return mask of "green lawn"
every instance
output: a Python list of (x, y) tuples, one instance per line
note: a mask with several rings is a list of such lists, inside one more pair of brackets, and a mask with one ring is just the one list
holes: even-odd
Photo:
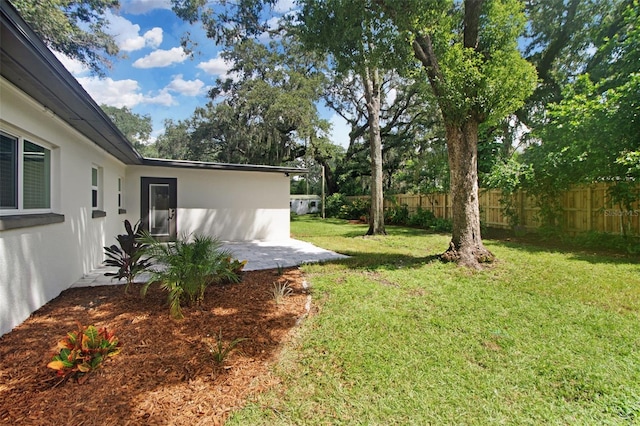
[(446, 249), (450, 237), (407, 228), (388, 227), (388, 237), (362, 238), (367, 226), (348, 224), (342, 221), (301, 218), (291, 223), (294, 237), (352, 256), (349, 260), (303, 267), (313, 288), (315, 314), (304, 322), (294, 342), (286, 348), (274, 372), (283, 383), (269, 393), (258, 396), (228, 422), (237, 425), (316, 425), (352, 424), (381, 425), (472, 424), (574, 424), (578, 425), (640, 424), (640, 262), (630, 257), (609, 257), (491, 241), (484, 241), (499, 259), (495, 265), (478, 273), (434, 260), (434, 256)]

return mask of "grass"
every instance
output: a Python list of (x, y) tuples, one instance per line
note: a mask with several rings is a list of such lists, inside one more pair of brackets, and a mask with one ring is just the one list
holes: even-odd
[(435, 256), (446, 248), (450, 237), (413, 229), (389, 227), (390, 236), (363, 238), (366, 227), (340, 221), (305, 218), (292, 222), (294, 237), (352, 256), (349, 260), (303, 267), (313, 287), (314, 304), (318, 312), (305, 321), (296, 340), (286, 349), (274, 372), (283, 383), (266, 394), (259, 395), (229, 421), (231, 425), (438, 424), (532, 424), (621, 425), (640, 424), (640, 264), (637, 258), (570, 252), (492, 241), (485, 242), (500, 260), (493, 266), (477, 273), (435, 260)]

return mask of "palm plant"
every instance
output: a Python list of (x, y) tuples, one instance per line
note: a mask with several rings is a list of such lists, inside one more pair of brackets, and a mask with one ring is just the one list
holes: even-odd
[(231, 255), (229, 251), (221, 249), (222, 244), (216, 239), (209, 236), (195, 235), (190, 240), (188, 236), (182, 236), (173, 243), (163, 243), (159, 242), (146, 233), (143, 240), (149, 244), (148, 252), (159, 266), (151, 271), (151, 278), (141, 289), (142, 296), (146, 295), (149, 286), (153, 283), (159, 283), (160, 288), (168, 292), (168, 300), (171, 316), (177, 319), (183, 318), (182, 303), (186, 302), (189, 306), (203, 301), (206, 288), (209, 284), (224, 281), (236, 282), (240, 281), (239, 275), (229, 268), (228, 259)]

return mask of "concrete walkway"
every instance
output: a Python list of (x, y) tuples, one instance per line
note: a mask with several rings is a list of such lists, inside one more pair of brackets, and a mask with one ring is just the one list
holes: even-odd
[[(225, 242), (223, 248), (232, 252), (234, 257), (239, 260), (247, 260), (244, 270), (247, 271), (297, 266), (307, 263), (314, 263), (347, 258), (347, 256), (317, 247), (312, 244), (294, 239), (284, 241), (272, 242), (257, 241), (247, 242)], [(124, 282), (103, 276), (105, 272), (117, 270), (115, 268), (101, 267), (92, 271), (72, 285), (72, 287), (80, 287), (123, 284)], [(144, 273), (136, 278), (135, 282), (145, 282), (150, 275)]]

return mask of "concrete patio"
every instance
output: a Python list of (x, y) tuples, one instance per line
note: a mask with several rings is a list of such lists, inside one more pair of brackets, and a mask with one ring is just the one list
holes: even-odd
[[(309, 243), (293, 239), (284, 241), (270, 242), (259, 241), (243, 242), (224, 242), (223, 248), (232, 252), (234, 257), (240, 260), (247, 260), (244, 270), (248, 271), (298, 266), (307, 263), (314, 263), (349, 258), (347, 256), (317, 247)], [(100, 267), (87, 274), (70, 287), (83, 287), (124, 284), (123, 282), (104, 276), (105, 272), (116, 270), (114, 268)], [(144, 273), (137, 277), (136, 282), (145, 282), (149, 275)]]

